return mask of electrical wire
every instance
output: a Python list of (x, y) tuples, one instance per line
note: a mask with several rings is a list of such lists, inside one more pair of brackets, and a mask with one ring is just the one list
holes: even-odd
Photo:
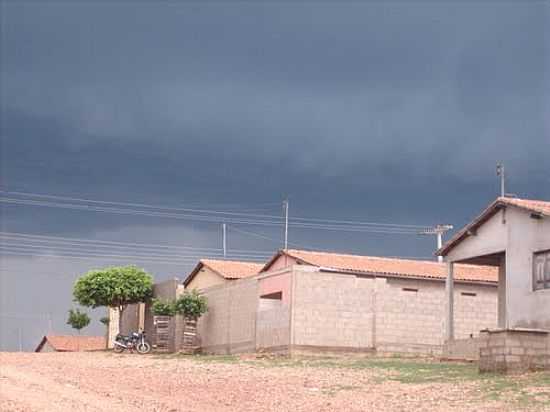
[[(159, 217), (186, 219), (208, 222), (258, 225), (280, 226), (284, 223), (282, 216), (211, 210), (207, 209), (198, 209), (165, 207), (140, 203), (102, 201), (89, 199), (31, 193), (0, 190), (2, 194), (60, 200), (65, 201), (87, 202), (92, 204), (80, 204), (43, 201), (31, 199), (0, 198), (0, 202), (80, 210)], [(416, 234), (429, 228), (428, 226), (346, 220), (325, 219), (301, 217), (292, 217), (288, 226), (307, 229), (315, 229), (337, 231), (366, 232), (392, 234)], [(152, 209), (191, 212), (200, 213), (195, 215), (148, 210), (137, 210), (130, 207), (138, 207)], [(228, 216), (224, 218), (217, 216), (208, 216), (208, 214), (222, 214)], [(108, 205), (114, 205), (125, 206), (125, 209), (117, 208)], [(107, 205), (100, 207), (93, 204)]]
[(161, 206), (148, 204), (110, 201), (104, 201), (89, 199), (52, 195), (23, 192), (9, 191), (0, 190), (0, 193), (8, 195), (15, 195), (31, 197), (55, 199), (89, 203), (96, 204), (111, 205), (126, 206), (176, 211), (191, 212), (205, 213), (225, 215), (268, 218), (279, 219), (283, 218), (280, 216), (244, 213), (238, 212), (220, 211), (207, 209), (182, 208)]
[[(173, 265), (189, 263), (190, 264), (195, 263), (200, 259), (210, 258), (207, 256), (202, 256), (194, 258), (190, 257), (178, 259), (168, 258), (158, 258), (142, 256), (132, 256), (108, 254), (97, 254), (89, 253), (69, 254), (72, 252), (63, 252), (63, 254), (43, 253), (37, 253), (27, 248), (16, 248), (18, 247), (7, 248), (3, 246), (0, 246), (0, 255), (32, 256), (42, 258), (54, 258), (81, 259), (104, 260), (133, 260), (131, 261), (139, 260), (154, 263), (168, 264)], [(263, 262), (266, 260), (258, 257), (228, 257), (227, 260), (232, 258), (240, 261)], [(223, 260), (223, 257), (218, 256), (214, 256), (215, 259)]]
[[(195, 253), (219, 253), (224, 252), (222, 248), (201, 247), (181, 246), (161, 244), (137, 243), (111, 241), (77, 238), (73, 238), (20, 233), (16, 232), (0, 232), (0, 239), (16, 240), (23, 241), (32, 241), (40, 243), (56, 243), (65, 245), (100, 247), (131, 249), (147, 248), (148, 249), (165, 249), (184, 252), (195, 251)], [(231, 249), (229, 253), (242, 253), (267, 254), (272, 254), (272, 251), (260, 250)], [(156, 254), (162, 251), (155, 251)]]

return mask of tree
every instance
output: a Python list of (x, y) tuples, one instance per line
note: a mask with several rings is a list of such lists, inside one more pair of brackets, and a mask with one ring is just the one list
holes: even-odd
[(77, 333), (80, 334), (80, 330), (87, 326), (90, 322), (90, 318), (86, 312), (82, 312), (78, 309), (74, 310), (70, 308), (69, 313), (68, 321), (66, 322), (79, 332)]
[(119, 331), (121, 327), (123, 313), (128, 305), (143, 302), (151, 297), (153, 284), (151, 276), (142, 269), (132, 266), (126, 266), (122, 267), (110, 267), (99, 270), (92, 270), (77, 280), (74, 287), (73, 294), (76, 301), (83, 306), (95, 308), (101, 306), (105, 306), (118, 309), (119, 313)]
[(196, 320), (205, 313), (206, 313), (208, 309), (206, 297), (199, 294), (195, 289), (190, 292), (186, 290), (175, 302), (175, 312), (181, 314), (186, 318)]

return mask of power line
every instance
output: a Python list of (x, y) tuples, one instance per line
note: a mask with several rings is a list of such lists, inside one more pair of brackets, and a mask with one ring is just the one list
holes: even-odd
[[(199, 215), (186, 215), (158, 212), (151, 212), (110, 208), (101, 208), (92, 206), (68, 204), (18, 199), (0, 198), (0, 202), (18, 204), (78, 210), (143, 216), (173, 218), (178, 219), (191, 220), (215, 223), (225, 222), (235, 224), (242, 224), (264, 226), (281, 226), (284, 224), (271, 221), (250, 220), (242, 219), (222, 219)], [(401, 229), (397, 228), (372, 228), (365, 226), (334, 225), (324, 224), (296, 223), (290, 221), (289, 226), (298, 228), (324, 230), (329, 231), (336, 231), (370, 233), (391, 234), (399, 234), (418, 235), (418, 231), (408, 228)]]
[[(166, 249), (175, 251), (182, 251), (186, 253), (189, 251), (194, 251), (194, 253), (211, 253), (222, 252), (222, 248), (201, 247), (181, 246), (162, 244), (138, 243), (88, 239), (68, 237), (50, 236), (44, 235), (28, 234), (17, 232), (0, 232), (0, 238), (6, 238), (11, 240), (28, 241), (47, 243), (57, 243), (77, 246), (106, 247), (111, 248), (134, 249), (139, 250), (139, 248), (156, 249)], [(240, 252), (264, 254), (271, 254), (273, 251), (234, 249), (233, 252), (241, 253)], [(154, 253), (158, 253), (162, 251), (154, 251)]]
[[(36, 249), (43, 250), (52, 250), (60, 252), (95, 254), (102, 256), (121, 256), (118, 255), (107, 253), (101, 250), (84, 250), (71, 246), (55, 246), (48, 247), (43, 245), (39, 245), (26, 243), (17, 242), (14, 244), (4, 245), (0, 245), (0, 247), (7, 248), (28, 248), (32, 250)], [(195, 255), (189, 255), (183, 254), (179, 255), (169, 254), (153, 254), (149, 253), (145, 254), (139, 254), (139, 251), (138, 254), (130, 255), (122, 255), (122, 257), (135, 258), (141, 258), (141, 257), (158, 259), (162, 258), (173, 260), (190, 259), (188, 258), (199, 259), (205, 257), (214, 257), (223, 258), (223, 253), (214, 253)], [(251, 258), (257, 257), (258, 258), (263, 258), (269, 256), (268, 254), (260, 254), (252, 253), (248, 254), (244, 253), (233, 253), (230, 255), (236, 258), (240, 257)], [(121, 251), (121, 253), (133, 253), (126, 251)], [(115, 253), (120, 252), (115, 250)]]
[(6, 203), (48, 207), (52, 208), (56, 208), (110, 213), (142, 216), (159, 217), (198, 221), (214, 223), (219, 223), (224, 221), (232, 223), (255, 225), (279, 226), (283, 223), (266, 220), (254, 220), (239, 218), (223, 218), (204, 215), (191, 215), (140, 210), (113, 208), (111, 207), (102, 207), (64, 203), (60, 203), (34, 200), (6, 198), (0, 198), (0, 202)]
[(256, 215), (248, 213), (221, 211), (208, 209), (182, 208), (161, 206), (148, 204), (110, 201), (105, 201), (81, 198), (77, 198), (62, 196), (22, 192), (0, 190), (0, 193), (8, 195), (15, 195), (31, 197), (55, 199), (91, 203), (95, 204), (112, 205), (126, 206), (146, 208), (167, 210), (189, 212), (194, 212), (227, 215), (253, 217), (270, 218), (281, 219), (281, 216), (258, 214)]
[(297, 217), (293, 216), (292, 219), (294, 221), (313, 222), (328, 223), (345, 224), (361, 226), (366, 226), (389, 227), (409, 228), (422, 229), (429, 226), (419, 225), (395, 224), (391, 223), (369, 222), (361, 221), (339, 220), (328, 219), (312, 218)]
[[(63, 203), (28, 199), (0, 198), (0, 202), (81, 210), (160, 217), (187, 219), (209, 222), (224, 222), (240, 224), (279, 226), (283, 224), (283, 217), (273, 215), (257, 214), (199, 209), (166, 207), (137, 203), (102, 201), (70, 197), (0, 190), (0, 193), (20, 196), (56, 199), (66, 201), (86, 202), (94, 204), (126, 206), (125, 210), (108, 206), (100, 207), (86, 204)], [(426, 229), (430, 226), (344, 220), (325, 219), (301, 217), (293, 217), (290, 226), (312, 229), (358, 231), (380, 233), (415, 234), (420, 230)], [(179, 214), (150, 210), (139, 210), (128, 208), (128, 206), (154, 209), (200, 213), (199, 215)], [(222, 214), (228, 216), (223, 219), (219, 216), (208, 216), (208, 214)]]
[[(231, 229), (237, 232), (255, 237), (267, 240), (280, 245), (281, 241), (255, 232), (253, 232), (246, 230), (241, 229), (231, 226)], [(322, 250), (319, 248), (315, 248), (307, 246), (305, 246), (292, 242), (288, 242), (289, 245), (302, 249), (309, 250)]]
[[(25, 256), (29, 256), (43, 258), (79, 259), (111, 261), (109, 260), (122, 260), (126, 261), (130, 260), (134, 261), (139, 260), (152, 263), (172, 265), (183, 264), (189, 264), (196, 263), (198, 259), (208, 258), (208, 256), (202, 256), (198, 258), (193, 258), (181, 259), (176, 261), (169, 259), (155, 259), (144, 257), (117, 257), (113, 255), (92, 255), (86, 254), (72, 255), (62, 254), (64, 255), (56, 254), (38, 254), (24, 249), (20, 251), (6, 249), (2, 246), (0, 246), (0, 251), (2, 255)], [(253, 257), (249, 258), (245, 257), (233, 257), (229, 256), (229, 258), (237, 259), (241, 261), (260, 262), (264, 262), (265, 260), (258, 257)], [(221, 259), (217, 255), (215, 258)]]

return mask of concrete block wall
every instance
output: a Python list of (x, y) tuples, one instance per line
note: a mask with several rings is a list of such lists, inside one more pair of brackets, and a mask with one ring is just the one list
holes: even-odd
[(256, 321), (256, 349), (260, 350), (279, 351), (288, 351), (290, 343), (290, 306), (280, 301), (268, 302), (268, 304), (263, 304), (263, 299), (261, 299)]
[[(493, 329), (497, 327), (498, 323), (498, 300), (497, 296), (498, 292), (496, 286), (475, 285), (468, 285), (457, 283), (454, 288), (454, 304), (455, 338), (462, 339), (479, 336), (480, 331), (486, 329)], [(477, 296), (470, 296), (473, 294)]]
[(485, 334), (481, 334), (480, 336), (462, 339), (456, 339), (445, 342), (442, 352), (443, 358), (458, 360), (479, 360), (480, 356), (480, 347), (484, 345), (484, 340), (486, 340)]
[[(377, 289), (377, 332), (376, 336), (377, 348), (382, 351), (395, 352), (419, 352), (437, 355), (441, 354), (444, 337), (445, 290), (444, 283), (440, 281), (387, 278), (386, 285)], [(480, 330), (488, 328), (495, 328), (497, 324), (497, 286), (473, 285), (456, 284), (455, 289), (455, 318), (456, 338), (461, 339), (478, 336)], [(476, 296), (470, 296), (473, 292)]]
[(333, 348), (368, 349), (373, 348), (373, 279), (356, 277), (345, 274), (312, 272), (308, 271), (294, 270), (294, 293), (292, 303), (292, 347), (317, 346), (329, 349)]
[(443, 286), (435, 282), (424, 281), (420, 280), (387, 279), (383, 287), (378, 288), (377, 301), (377, 349), (381, 351), (394, 352), (419, 352), (433, 354), (437, 353), (439, 347), (442, 343), (443, 329), (444, 299)]
[(502, 329), (486, 332), (487, 336), (480, 347), (480, 372), (497, 372), (512, 373), (543, 369), (550, 370), (550, 333), (541, 331), (517, 330)]
[(258, 281), (254, 278), (249, 278), (211, 287), (201, 291), (208, 300), (208, 313), (199, 319), (197, 330), (202, 350), (206, 353), (227, 353), (254, 352), (256, 345), (256, 314), (258, 307)]
[[(294, 288), (292, 302), (292, 347), (309, 346), (330, 349), (359, 349), (374, 348), (382, 352), (408, 352), (441, 355), (444, 342), (445, 287), (442, 281), (357, 276), (348, 274), (312, 271), (294, 265)], [(458, 339), (478, 336), (481, 329), (497, 327), (497, 287), (493, 286), (457, 284), (455, 288), (455, 321)]]

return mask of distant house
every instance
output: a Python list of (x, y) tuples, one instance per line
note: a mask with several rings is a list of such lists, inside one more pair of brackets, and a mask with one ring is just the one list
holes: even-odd
[(105, 337), (97, 336), (44, 336), (34, 352), (70, 352), (85, 351), (104, 350), (106, 347), (106, 342)]
[(260, 272), (264, 265), (262, 264), (248, 262), (223, 260), (201, 259), (197, 265), (183, 282), (185, 289), (202, 289), (216, 285), (220, 285), (232, 280), (240, 279), (256, 275)]

